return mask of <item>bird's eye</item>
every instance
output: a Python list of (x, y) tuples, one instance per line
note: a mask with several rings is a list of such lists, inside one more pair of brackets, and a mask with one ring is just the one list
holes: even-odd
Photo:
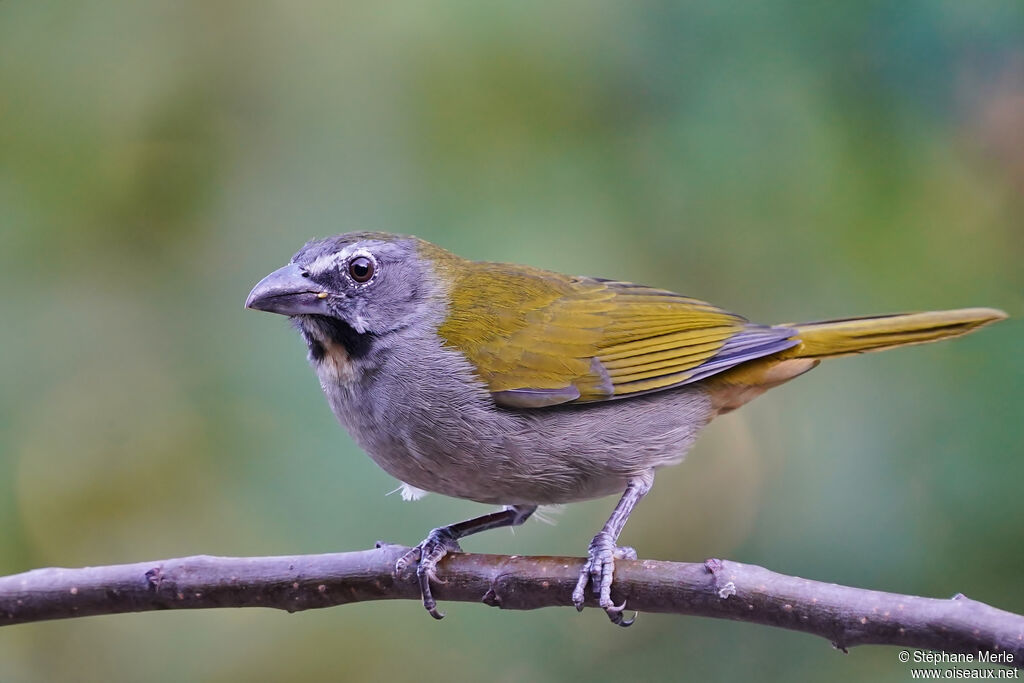
[(349, 261), (348, 268), (349, 274), (356, 283), (364, 283), (370, 280), (374, 273), (374, 264), (372, 260), (365, 256), (357, 256)]

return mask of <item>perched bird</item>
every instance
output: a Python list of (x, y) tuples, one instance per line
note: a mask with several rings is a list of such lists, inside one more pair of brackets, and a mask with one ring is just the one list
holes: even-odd
[(615, 559), (636, 554), (615, 544), (631, 512), (652, 485), (657, 469), (680, 462), (703, 426), (716, 417), (815, 367), (820, 359), (954, 337), (1007, 317), (999, 310), (980, 308), (855, 318), (791, 325), (760, 325), (697, 299), (628, 282), (569, 276), (520, 265), (469, 261), (418, 238), (381, 233), (351, 233), (306, 243), (285, 266), (262, 279), (249, 294), (246, 307), (290, 316), (307, 344), (309, 358), (335, 415), (375, 462), (403, 483), (404, 493), (428, 491), (504, 507), (499, 511), (434, 530), (397, 564), (399, 572), (414, 562), (425, 608), (440, 619), (430, 588), (438, 562), (448, 552), (461, 551), (458, 539), (488, 529), (522, 524), (541, 505), (573, 502), (614, 494), (622, 495), (609, 519), (589, 545), (588, 557), (572, 597), (581, 610), (588, 581), (614, 624), (630, 625), (610, 595)]

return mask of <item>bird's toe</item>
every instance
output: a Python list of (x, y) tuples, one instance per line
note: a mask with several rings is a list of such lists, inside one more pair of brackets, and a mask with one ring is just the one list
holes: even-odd
[(443, 579), (439, 578), (436, 571), (439, 561), (450, 552), (462, 552), (461, 547), (448, 527), (440, 527), (432, 530), (422, 542), (403, 555), (396, 563), (396, 571), (400, 574), (408, 567), (416, 562), (416, 577), (421, 591), (421, 595), (424, 608), (436, 619), (444, 618), (444, 613), (438, 611), (436, 601), (432, 594), (431, 583), (446, 583)]

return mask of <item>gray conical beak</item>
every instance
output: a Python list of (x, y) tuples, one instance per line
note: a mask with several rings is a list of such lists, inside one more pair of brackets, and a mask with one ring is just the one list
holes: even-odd
[(328, 294), (309, 279), (303, 276), (303, 271), (297, 264), (290, 264), (271, 273), (264, 278), (252, 289), (245, 303), (246, 308), (265, 311), (290, 316), (305, 314), (327, 314), (326, 299)]

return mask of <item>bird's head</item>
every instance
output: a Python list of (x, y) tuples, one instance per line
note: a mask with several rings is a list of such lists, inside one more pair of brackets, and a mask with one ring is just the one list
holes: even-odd
[(339, 344), (351, 355), (359, 355), (373, 340), (406, 327), (428, 316), (439, 290), (432, 258), (424, 252), (424, 247), (440, 250), (416, 238), (391, 234), (362, 232), (345, 234), (309, 242), (296, 253), (288, 264), (265, 277), (250, 291), (245, 307), (290, 316), (306, 339), (314, 359), (323, 354), (324, 347)]

